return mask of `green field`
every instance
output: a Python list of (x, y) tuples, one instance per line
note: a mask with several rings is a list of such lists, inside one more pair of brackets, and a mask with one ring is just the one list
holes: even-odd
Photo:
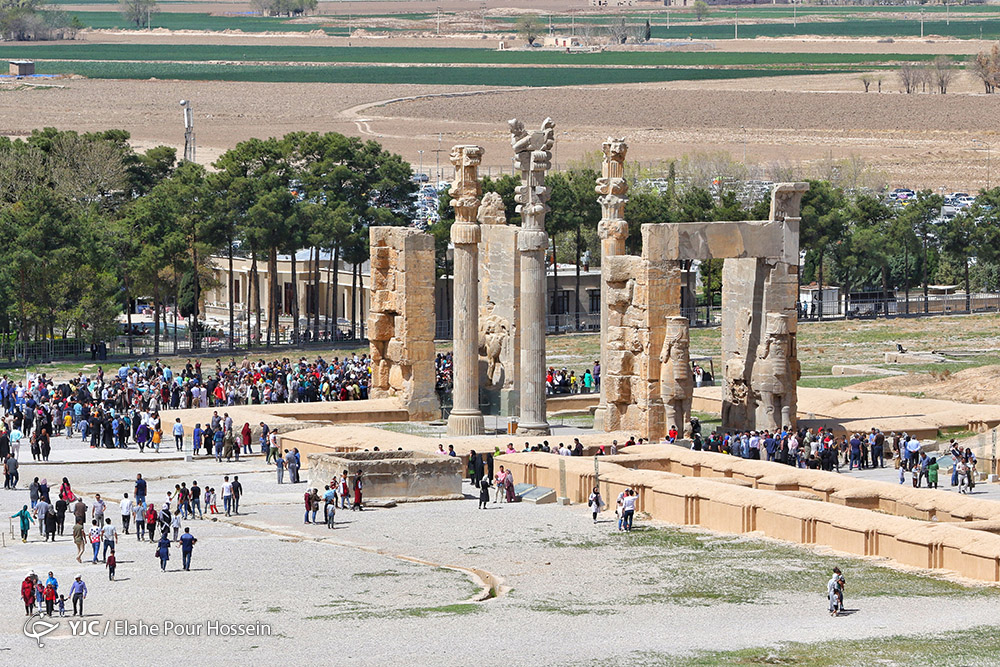
[[(240, 30), (247, 32), (283, 31), (296, 32), (305, 32), (322, 29), (319, 24), (303, 23), (291, 23), (288, 18), (239, 15), (214, 16), (207, 13), (185, 12), (161, 12), (151, 15), (150, 26), (154, 28), (165, 28), (173, 30), (207, 30), (211, 31)], [(118, 11), (67, 11), (68, 15), (78, 17), (85, 26), (97, 29), (124, 29), (135, 28), (134, 24), (127, 22)], [(339, 33), (346, 32), (340, 29)]]
[[(92, 62), (43, 61), (37, 63), (36, 70), (39, 74), (77, 74), (92, 78), (115, 79), (149, 79), (210, 80), (252, 82), (423, 84), (500, 86), (562, 86), (694, 80), (729, 79), (800, 74), (803, 70), (789, 69), (691, 69), (678, 68), (656, 69), (437, 67), (321, 66), (312, 67), (198, 64), (177, 63)], [(840, 73), (839, 69), (810, 70), (811, 74)]]
[(0, 57), (9, 59), (30, 56), (37, 60), (138, 61), (196, 62), (203, 61), (433, 64), (492, 64), (678, 67), (814, 66), (875, 65), (892, 62), (929, 60), (935, 56), (894, 54), (884, 55), (821, 53), (657, 52), (614, 52), (573, 54), (549, 51), (501, 51), (471, 48), (352, 47), (215, 45), (161, 45), (61, 43), (8, 46), (0, 46)]

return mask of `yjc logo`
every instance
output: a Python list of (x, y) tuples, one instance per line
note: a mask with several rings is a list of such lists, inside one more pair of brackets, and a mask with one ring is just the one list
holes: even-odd
[(60, 626), (59, 622), (54, 622), (43, 619), (41, 612), (36, 612), (27, 619), (24, 625), (23, 632), (26, 637), (36, 639), (37, 643), (39, 647), (44, 647), (43, 638), (55, 630)]

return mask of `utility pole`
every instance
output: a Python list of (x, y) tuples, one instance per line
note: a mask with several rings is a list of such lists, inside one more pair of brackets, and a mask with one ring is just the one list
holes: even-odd
[(734, 39), (738, 39), (738, 9), (737, 9), (735, 10), (734, 11)]
[(441, 32), (441, 11), (440, 7), (437, 7), (436, 10), (437, 35), (440, 36)]
[(924, 10), (920, 10), (920, 37), (923, 38), (924, 36)]
[(193, 111), (190, 101), (181, 99), (180, 104), (183, 109), (183, 114), (185, 133), (184, 155), (183, 160), (189, 162), (195, 162), (195, 137), (193, 127)]

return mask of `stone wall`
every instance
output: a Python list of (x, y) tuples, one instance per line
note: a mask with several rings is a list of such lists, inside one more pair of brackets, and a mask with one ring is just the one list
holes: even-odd
[[(962, 576), (988, 582), (1000, 582), (1000, 535), (964, 527), (968, 524), (948, 520), (922, 521), (834, 502), (824, 503), (761, 486), (755, 489), (732, 473), (730, 478), (698, 478), (652, 469), (630, 469), (616, 463), (636, 464), (620, 456), (600, 459), (599, 482), (604, 498), (614, 498), (627, 487), (638, 491), (637, 509), (658, 520), (679, 525), (692, 525), (727, 533), (754, 533), (798, 544), (823, 545), (851, 555), (884, 557), (909, 567), (949, 570)], [(596, 482), (593, 459), (578, 457), (562, 458), (566, 473), (560, 472), (559, 457), (542, 453), (504, 455), (498, 461), (511, 469), (517, 480), (558, 489), (563, 473), (570, 502), (584, 504)], [(695, 476), (704, 470), (696, 460), (678, 463), (677, 470), (685, 468)], [(815, 472), (788, 468), (791, 474)], [(761, 464), (734, 459), (732, 464)], [(706, 453), (689, 453), (699, 457), (712, 456)], [(721, 459), (732, 459), (725, 455), (713, 455)], [(894, 485), (872, 482), (888, 488)]]
[(520, 378), (520, 331), (519, 327), (520, 307), (520, 254), (517, 250), (518, 227), (506, 225), (501, 200), (499, 212), (491, 202), (493, 193), (487, 193), (483, 198), (479, 216), (481, 235), (479, 250), (480, 254), (479, 338), (481, 361), (481, 393), (489, 404), (489, 413), (503, 415), (516, 414), (519, 400), (518, 393)]
[(628, 255), (606, 257), (602, 269), (608, 309), (608, 327), (602, 334), (602, 341), (606, 347), (602, 372), (602, 384), (607, 403), (603, 424), (606, 431), (636, 431), (647, 437), (659, 439), (665, 434), (665, 416), (660, 384), (660, 357), (663, 346), (667, 317), (680, 314), (681, 267), (680, 262), (662, 259), (654, 260)]
[(400, 227), (371, 227), (370, 232), (371, 294), (368, 327), (373, 368), (370, 394), (372, 398), (398, 397), (412, 420), (424, 421), (441, 418), (440, 405), (435, 391), (434, 344), (435, 324), (434, 309), (435, 259), (433, 237), (418, 230)]
[(360, 472), (363, 482), (363, 498), (389, 499), (399, 501), (454, 499), (463, 499), (462, 488), (463, 463), (461, 459), (411, 451), (392, 451), (380, 452), (356, 451), (333, 454), (311, 454), (307, 456), (309, 475), (309, 488), (317, 488), (320, 492), (331, 480), (340, 478), (343, 471), (347, 470), (351, 482)]

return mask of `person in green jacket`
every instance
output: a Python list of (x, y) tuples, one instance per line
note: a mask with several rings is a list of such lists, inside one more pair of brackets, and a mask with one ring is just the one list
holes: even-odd
[(11, 516), (11, 518), (20, 518), (20, 527), (22, 539), (22, 542), (27, 542), (27, 537), (30, 525), (34, 520), (29, 511), (27, 505), (24, 505), (21, 511)]
[(936, 457), (932, 457), (928, 466), (928, 488), (938, 488), (939, 465), (937, 461)]

